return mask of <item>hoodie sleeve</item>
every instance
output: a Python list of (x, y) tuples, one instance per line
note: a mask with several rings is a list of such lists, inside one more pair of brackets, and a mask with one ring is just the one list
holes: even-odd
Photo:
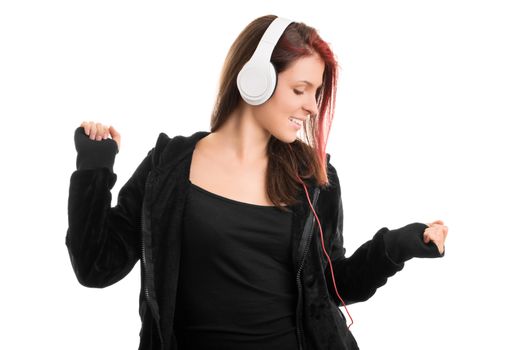
[(407, 261), (415, 257), (420, 258), (442, 258), (446, 252), (440, 253), (437, 246), (433, 242), (425, 243), (423, 238), (423, 234), (428, 225), (419, 223), (413, 223), (396, 230), (392, 230), (384, 236), (385, 245), (388, 256), (394, 261), (399, 263)]
[[(373, 238), (363, 244), (349, 257), (345, 257), (346, 249), (344, 248), (343, 229), (344, 214), (339, 181), (336, 170), (332, 165), (328, 164), (329, 177), (334, 189), (332, 194), (335, 201), (332, 219), (335, 223), (331, 241), (329, 254), (332, 262), (334, 274), (338, 291), (345, 304), (349, 304), (364, 301), (373, 296), (378, 288), (386, 284), (388, 277), (392, 276), (404, 267), (404, 262), (397, 263), (391, 259), (387, 253), (384, 236), (391, 231), (384, 226), (374, 234)], [(415, 232), (422, 234), (427, 225), (419, 223), (413, 223), (395, 231), (402, 236), (411, 235)], [(337, 305), (342, 306), (340, 301), (335, 292), (329, 266), (326, 267), (325, 274), (328, 289)]]
[(113, 167), (116, 155), (118, 152), (118, 147), (116, 142), (110, 138), (98, 141), (90, 139), (88, 135), (85, 134), (83, 127), (78, 127), (75, 132), (74, 137), (74, 141), (77, 152), (77, 163), (76, 161), (77, 170), (101, 168), (104, 167), (109, 169), (112, 174), (113, 172)]
[(89, 146), (79, 149), (77, 160), (78, 169), (72, 173), (70, 180), (68, 204), (68, 227), (65, 241), (74, 272), (80, 284), (89, 287), (101, 288), (114, 284), (129, 273), (140, 258), (141, 230), (141, 212), (146, 180), (153, 165), (153, 155), (159, 143), (157, 140), (157, 146), (150, 151), (127, 182), (123, 186), (118, 195), (118, 200), (115, 207), (111, 207), (112, 191), (117, 176), (112, 172), (112, 158), (111, 144), (107, 145), (110, 157), (97, 158), (88, 152), (102, 151)]

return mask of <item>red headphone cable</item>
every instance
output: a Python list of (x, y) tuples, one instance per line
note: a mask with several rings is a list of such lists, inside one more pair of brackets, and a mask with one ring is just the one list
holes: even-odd
[(353, 319), (348, 310), (345, 304), (338, 291), (336, 284), (332, 265), (330, 256), (328, 254), (325, 248), (324, 242), (324, 238), (323, 233), (320, 222), (316, 213), (312, 205), (306, 186), (302, 180), (298, 177), (299, 180), (302, 184), (305, 190), (310, 207), (315, 216), (316, 219), (320, 230), (320, 235), (323, 251), (328, 260), (328, 261), (330, 268), (333, 283), (336, 294), (344, 308), (350, 319), (350, 324), (348, 325), (348, 329), (353, 323)]

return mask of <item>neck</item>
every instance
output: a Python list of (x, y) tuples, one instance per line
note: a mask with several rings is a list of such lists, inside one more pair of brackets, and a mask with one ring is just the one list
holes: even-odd
[(245, 105), (242, 105), (234, 111), (220, 129), (213, 133), (213, 137), (217, 146), (220, 147), (222, 154), (236, 164), (243, 165), (247, 165), (267, 161), (267, 145), (271, 135), (256, 120), (251, 109)]

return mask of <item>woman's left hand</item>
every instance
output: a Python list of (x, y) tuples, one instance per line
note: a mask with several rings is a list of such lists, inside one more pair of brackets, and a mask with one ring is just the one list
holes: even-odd
[(438, 220), (426, 225), (430, 227), (425, 229), (423, 236), (423, 241), (427, 244), (431, 241), (436, 245), (441, 255), (444, 253), (444, 246), (445, 242), (448, 232), (448, 227), (444, 225), (443, 221)]

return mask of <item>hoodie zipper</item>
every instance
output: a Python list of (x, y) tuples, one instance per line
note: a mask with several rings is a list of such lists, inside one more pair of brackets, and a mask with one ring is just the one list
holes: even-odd
[[(302, 350), (303, 348), (304, 331), (302, 321), (302, 307), (303, 309), (302, 300), (303, 299), (302, 292), (302, 286), (300, 278), (304, 265), (306, 257), (310, 247), (314, 228), (314, 223), (315, 219), (312, 212), (310, 207), (310, 212), (307, 220), (305, 226), (299, 247), (301, 247), (301, 242), (305, 240), (305, 245), (304, 250), (301, 256), (300, 263), (296, 276), (296, 282), (298, 289), (298, 298), (296, 314), (296, 327), (298, 336), (299, 344), (299, 350)], [(319, 188), (315, 188), (313, 204), (311, 205), (315, 208), (319, 192)]]
[[(147, 199), (145, 195), (143, 205), (143, 213), (141, 223), (142, 232), (141, 237), (141, 241), (142, 255), (144, 267), (145, 275), (145, 282), (144, 289), (146, 300), (149, 306), (155, 320), (156, 326), (158, 332), (162, 350), (164, 348), (162, 335), (160, 327), (160, 323), (159, 319), (158, 308), (154, 308), (152, 299), (150, 293), (149, 288), (152, 280), (151, 271), (148, 265), (145, 250), (145, 243), (144, 239), (146, 228), (145, 219)], [(151, 193), (151, 185), (152, 179), (151, 172), (146, 181), (145, 190), (145, 194)]]

